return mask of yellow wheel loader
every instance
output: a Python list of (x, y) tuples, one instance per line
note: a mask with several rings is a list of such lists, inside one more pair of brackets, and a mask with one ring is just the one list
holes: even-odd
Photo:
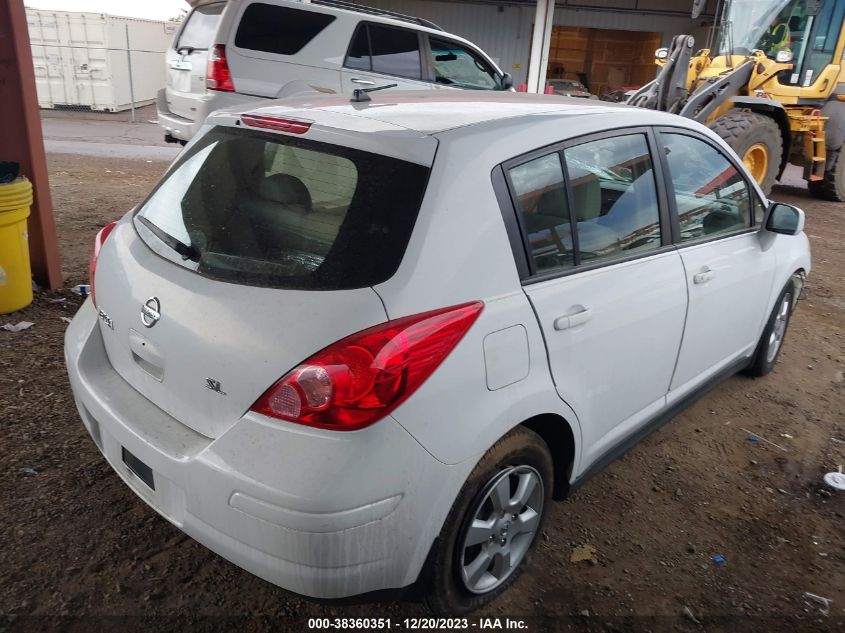
[[(829, 200), (845, 202), (845, 60), (845, 0), (722, 0), (717, 11), (717, 36), (711, 38), (715, 46), (694, 51), (694, 39), (688, 35), (675, 36), (670, 47), (657, 50), (658, 77), (629, 98), (629, 104), (676, 113), (702, 122), (721, 136), (737, 153), (767, 194), (788, 163), (802, 166), (811, 194)], [(704, 2), (695, 0), (692, 13), (694, 19), (700, 16)]]

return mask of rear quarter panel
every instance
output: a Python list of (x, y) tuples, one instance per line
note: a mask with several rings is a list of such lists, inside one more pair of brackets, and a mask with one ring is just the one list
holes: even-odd
[(235, 45), (237, 30), (243, 14), (253, 2), (242, 2), (229, 12), (226, 32), (220, 31), (221, 43), (226, 44), (227, 58), (237, 91), (261, 97), (282, 98), (308, 92), (341, 92), (341, 69), (352, 31), (358, 20), (324, 7), (305, 5), (298, 3), (271, 3), (296, 9), (307, 10), (334, 15), (335, 19), (297, 53), (293, 55), (283, 55), (242, 48)]
[[(375, 288), (384, 301), (390, 319), (441, 307), (479, 300), (485, 303), (484, 311), (462, 341), (418, 391), (392, 414), (435, 458), (448, 464), (477, 459), (492, 445), (516, 425), (539, 414), (555, 414), (568, 421), (576, 441), (576, 466), (580, 433), (577, 415), (558, 397), (550, 375), (546, 348), (533, 311), (521, 285), (499, 205), (491, 181), (492, 168), (508, 158), (551, 141), (540, 125), (535, 138), (515, 147), (512, 139), (519, 138), (519, 132), (506, 135), (494, 128), (462, 139), (441, 139), (424, 202), (406, 254), (396, 276)], [(520, 325), (526, 331), (524, 355), (529, 359), (524, 377), (500, 387), (495, 380), (488, 380), (490, 350), (485, 358), (486, 336)]]

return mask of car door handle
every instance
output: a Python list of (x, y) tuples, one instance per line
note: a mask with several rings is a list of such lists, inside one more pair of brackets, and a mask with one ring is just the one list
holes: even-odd
[(351, 78), (350, 81), (357, 84), (362, 85), (372, 86), (375, 85), (375, 81), (366, 79), (356, 78)]
[(694, 284), (705, 284), (713, 278), (713, 273), (708, 266), (704, 266), (698, 273), (694, 274), (693, 279)]
[(591, 319), (592, 315), (592, 311), (588, 308), (584, 308), (575, 314), (557, 317), (554, 322), (554, 329), (560, 331), (576, 327), (585, 323)]

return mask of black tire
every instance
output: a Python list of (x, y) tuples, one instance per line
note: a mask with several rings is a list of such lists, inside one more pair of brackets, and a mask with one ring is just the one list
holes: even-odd
[[(506, 590), (519, 576), (527, 564), (537, 536), (542, 530), (551, 500), (553, 480), (553, 463), (548, 446), (540, 436), (526, 427), (520, 426), (512, 430), (487, 451), (471, 473), (456, 499), (433, 546), (428, 562), (426, 603), (433, 612), (440, 615), (459, 615), (481, 607)], [(464, 551), (462, 547), (467, 530), (490, 487), (504, 472), (513, 467), (528, 467), (538, 474), (542, 483), (542, 506), (537, 526), (530, 538), (527, 551), (519, 563), (499, 585), (484, 593), (474, 593), (467, 588), (462, 577)]]
[[(794, 302), (795, 286), (791, 279), (779, 295), (759, 341), (751, 364), (744, 372), (752, 376), (761, 377), (772, 371), (782, 348), (782, 344), (787, 332)], [(786, 302), (785, 322), (781, 325), (783, 327), (777, 347), (772, 354), (772, 335), (778, 321), (778, 316), (783, 309)]]
[(768, 155), (768, 162), (766, 172), (759, 184), (765, 194), (769, 194), (775, 182), (780, 166), (783, 154), (783, 141), (780, 128), (774, 119), (764, 115), (748, 111), (738, 110), (731, 110), (708, 126), (728, 143), (741, 159), (751, 147), (757, 144), (765, 145)]
[(845, 158), (843, 158), (843, 147), (831, 153), (832, 157), (830, 159), (832, 164), (827, 166), (823, 181), (808, 182), (808, 187), (811, 194), (817, 198), (837, 202), (845, 202)]

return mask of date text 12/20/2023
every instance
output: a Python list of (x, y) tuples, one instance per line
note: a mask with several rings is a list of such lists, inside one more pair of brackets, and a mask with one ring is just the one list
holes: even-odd
[(370, 630), (374, 631), (387, 630), (455, 630), (461, 631), (482, 630), (527, 630), (528, 626), (525, 620), (519, 619), (493, 617), (471, 618), (447, 618), (423, 617), (416, 618), (309, 618), (307, 625), (309, 630)]

